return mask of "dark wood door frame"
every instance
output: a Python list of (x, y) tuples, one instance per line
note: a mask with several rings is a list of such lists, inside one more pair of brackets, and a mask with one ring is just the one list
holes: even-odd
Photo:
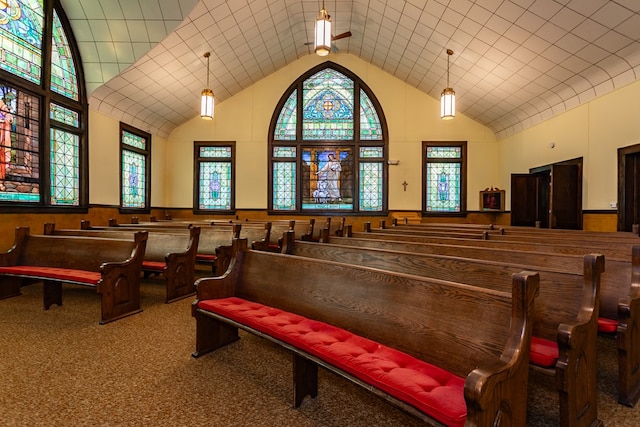
[(618, 148), (618, 190), (617, 231), (633, 231), (633, 224), (640, 223), (640, 144), (636, 144), (631, 146)]

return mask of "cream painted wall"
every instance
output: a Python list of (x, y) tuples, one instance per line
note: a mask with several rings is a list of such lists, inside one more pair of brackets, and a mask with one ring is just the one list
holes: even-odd
[[(500, 185), (507, 189), (507, 210), (510, 206), (510, 174), (515, 173), (527, 173), (531, 168), (550, 164), (579, 157), (584, 158), (583, 183), (583, 210), (616, 210), (609, 207), (610, 203), (617, 201), (617, 149), (640, 143), (640, 127), (637, 122), (640, 115), (640, 82), (636, 82), (603, 96), (593, 99), (587, 103), (517, 134), (498, 141), (498, 165)], [(549, 147), (551, 142), (555, 144), (554, 148)]]
[[(347, 68), (356, 74), (370, 87), (382, 106), (389, 130), (389, 159), (400, 160), (399, 166), (389, 166), (389, 209), (394, 210), (420, 210), (422, 201), (421, 141), (468, 141), (468, 210), (479, 209), (478, 192), (488, 187), (499, 185), (499, 175), (497, 169), (497, 145), (494, 134), (487, 128), (460, 114), (450, 121), (442, 121), (439, 117), (439, 101), (413, 88), (382, 70), (349, 54), (330, 55), (330, 60)], [(165, 207), (188, 208), (193, 205), (193, 141), (236, 141), (237, 155), (236, 190), (236, 207), (240, 209), (265, 209), (267, 205), (267, 133), (276, 105), (287, 88), (303, 73), (325, 60), (314, 55), (308, 55), (275, 72), (234, 96), (216, 105), (214, 121), (205, 121), (197, 117), (178, 127), (169, 136), (167, 141)], [(404, 192), (402, 184), (405, 180), (409, 184)]]
[[(118, 206), (120, 202), (119, 191), (119, 170), (120, 166), (119, 151), (119, 121), (94, 110), (90, 110), (89, 115), (89, 204)], [(151, 165), (151, 206), (165, 206), (166, 182), (165, 166), (167, 162), (167, 139), (152, 135), (151, 142), (152, 146)]]

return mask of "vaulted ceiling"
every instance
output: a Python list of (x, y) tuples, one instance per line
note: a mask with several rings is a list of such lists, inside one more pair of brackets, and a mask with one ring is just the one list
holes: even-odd
[[(450, 84), (456, 91), (457, 111), (489, 127), (501, 139), (637, 80), (640, 76), (640, 0), (327, 0), (325, 6), (332, 18), (334, 35), (350, 30), (353, 36), (334, 42), (339, 53), (353, 54), (437, 99), (446, 85), (447, 49), (455, 51), (450, 58)], [(205, 52), (211, 51), (210, 85), (219, 103), (314, 50), (305, 43), (313, 39), (314, 22), (323, 2), (318, 0), (61, 0), (80, 48), (91, 107), (140, 128), (166, 137), (174, 128), (199, 114), (199, 95), (207, 82)]]

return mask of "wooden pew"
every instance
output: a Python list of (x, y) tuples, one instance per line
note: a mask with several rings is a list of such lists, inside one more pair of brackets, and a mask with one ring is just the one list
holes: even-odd
[[(317, 367), (321, 366), (348, 379), (433, 425), (478, 426), (523, 425), (526, 417), (526, 390), (534, 297), (537, 293), (538, 275), (527, 271), (513, 275), (513, 285), (509, 293), (450, 282), (340, 263), (246, 249), (246, 241), (236, 239), (231, 267), (223, 276), (200, 279), (196, 282), (197, 298), (191, 309), (196, 321), (196, 349), (193, 357), (198, 357), (239, 339), (238, 328), (254, 333), (286, 348), (293, 353), (294, 408), (299, 406), (306, 395), (317, 396)], [(445, 383), (432, 377), (434, 370), (439, 370), (449, 384), (446, 388), (435, 385)], [(279, 312), (277, 319), (265, 314)], [(424, 388), (419, 384), (431, 384), (435, 387)], [(378, 371), (384, 365), (385, 373)]]
[[(193, 227), (189, 229), (172, 232), (159, 232), (149, 231), (142, 269), (146, 278), (151, 274), (162, 274), (165, 280), (166, 294), (165, 302), (170, 303), (194, 295), (195, 269), (196, 255), (198, 248), (200, 233), (200, 227)], [(79, 236), (124, 239), (133, 239), (136, 232), (123, 229), (88, 230), (84, 229), (56, 229), (54, 223), (45, 223), (44, 228), (44, 235)]]
[[(226, 221), (200, 227), (200, 235), (196, 262), (209, 264), (212, 268), (212, 273), (221, 274), (225, 271), (230, 261), (231, 242), (234, 237), (240, 237), (240, 233), (250, 241), (255, 248), (265, 251), (270, 237), (270, 223), (255, 224), (243, 227), (238, 223)], [(127, 230), (151, 230), (155, 232), (175, 232), (181, 230), (185, 232), (194, 225), (189, 223), (166, 224), (171, 221), (165, 221), (154, 227), (148, 227), (144, 224), (132, 224), (120, 225), (114, 221), (110, 221), (111, 226), (94, 226), (88, 221), (82, 220), (81, 229), (102, 230), (108, 229)]]
[[(581, 261), (582, 269), (579, 273), (561, 272), (538, 266), (534, 269), (540, 276), (540, 292), (536, 302), (533, 330), (534, 341), (531, 358), (532, 366), (541, 367), (543, 372), (555, 376), (560, 400), (560, 426), (589, 426), (602, 424), (597, 417), (596, 360), (600, 279), (604, 266), (604, 258), (600, 255), (585, 255)], [(453, 256), (414, 253), (375, 248), (362, 248), (329, 244), (321, 244), (288, 239), (285, 248), (288, 254), (324, 260), (335, 261), (468, 284), (503, 291), (510, 289), (510, 273), (523, 270), (533, 270), (532, 266), (506, 262), (499, 262)], [(544, 353), (551, 348), (558, 351), (557, 357), (550, 358)]]
[(66, 283), (93, 287), (101, 297), (101, 325), (142, 311), (140, 304), (140, 276), (147, 239), (147, 232), (138, 232), (133, 239), (127, 240), (78, 237), (31, 235), (28, 227), (18, 227), (15, 231), (14, 245), (6, 252), (0, 253), (0, 299), (20, 294), (20, 286), (36, 282), (43, 282), (43, 304), (45, 309), (49, 309), (53, 304), (62, 305), (62, 284)]
[[(601, 332), (614, 336), (618, 354), (618, 401), (628, 406), (635, 407), (640, 397), (640, 245), (635, 245), (628, 249), (627, 255), (623, 257), (620, 250), (612, 251), (619, 256), (609, 258), (610, 252), (606, 247), (602, 248), (606, 259), (606, 269), (601, 278), (600, 318), (599, 323)], [(378, 248), (417, 253), (438, 254), (507, 262), (512, 262), (528, 265), (531, 269), (548, 268), (576, 273), (580, 273), (582, 256), (589, 250), (573, 247), (571, 253), (554, 251), (554, 245), (529, 245), (525, 243), (519, 246), (512, 243), (506, 245), (484, 245), (485, 241), (458, 239), (432, 239), (427, 242), (414, 239), (399, 239), (394, 236), (367, 238), (367, 233), (352, 233), (363, 237), (349, 237), (345, 238), (325, 236), (322, 242), (366, 248)]]
[(573, 245), (571, 241), (566, 241), (560, 244), (549, 242), (532, 242), (525, 239), (517, 241), (503, 241), (492, 239), (490, 234), (488, 239), (457, 238), (449, 236), (426, 236), (417, 234), (397, 233), (379, 232), (354, 232), (350, 233), (351, 237), (384, 240), (393, 240), (418, 243), (438, 243), (458, 245), (469, 245), (478, 247), (507, 249), (554, 253), (561, 254), (571, 254), (582, 255), (588, 252), (597, 252), (605, 255), (607, 260), (620, 260), (624, 261), (629, 259), (629, 255), (632, 245), (620, 245), (616, 244), (606, 245), (588, 245), (585, 247)]

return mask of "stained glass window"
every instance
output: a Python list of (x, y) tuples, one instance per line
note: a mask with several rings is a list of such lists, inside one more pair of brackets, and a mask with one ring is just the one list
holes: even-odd
[(79, 178), (80, 174), (79, 161), (79, 137), (71, 133), (57, 129), (51, 129), (51, 205), (71, 205), (75, 206), (79, 205), (80, 190), (80, 186)]
[(78, 86), (76, 73), (73, 58), (67, 38), (57, 13), (54, 11), (53, 19), (52, 44), (51, 73), (51, 90), (74, 100), (78, 100)]
[(149, 181), (150, 173), (149, 167), (150, 163), (150, 135), (140, 130), (122, 123), (120, 124), (121, 144), (121, 183), (120, 187), (121, 197), (121, 208), (126, 210), (129, 209), (149, 211), (150, 195)]
[(320, 71), (303, 82), (303, 140), (353, 140), (354, 118), (354, 81), (342, 74), (330, 68)]
[(141, 150), (146, 150), (146, 140), (144, 137), (131, 133), (132, 132), (123, 131), (122, 136), (122, 143), (131, 147), (137, 148)]
[(273, 132), (270, 136), (272, 172), (269, 177), (270, 198), (269, 207), (270, 211), (331, 212), (385, 212), (387, 198), (385, 193), (387, 168), (386, 163), (387, 153), (386, 128), (379, 105), (366, 85), (347, 69), (331, 63), (325, 63), (314, 68), (300, 77), (282, 97), (279, 104), (281, 108), (275, 111), (271, 121)]
[(297, 108), (297, 90), (294, 90), (286, 101), (284, 106), (276, 123), (275, 136), (275, 140), (296, 140)]
[[(84, 95), (81, 63), (75, 62), (73, 55), (78, 50), (71, 44), (74, 39), (63, 28), (70, 28), (58, 0), (0, 0), (0, 205), (25, 208), (60, 207), (68, 211), (88, 206), (87, 174), (82, 173), (88, 161), (86, 146), (87, 118)], [(44, 40), (45, 28), (50, 28), (51, 40)], [(49, 77), (42, 74), (46, 70), (50, 70)], [(48, 171), (43, 177), (41, 170)]]
[(79, 127), (79, 113), (69, 109), (61, 106), (51, 102), (50, 107), (50, 118), (55, 121), (69, 125), (75, 127)]
[(42, 64), (42, 46), (44, 15), (43, 0), (5, 0), (0, 2), (0, 58), (0, 68), (36, 84), (40, 83)]
[(383, 179), (382, 163), (376, 162), (371, 162), (369, 163), (361, 163), (360, 166), (360, 207), (362, 211), (383, 211), (382, 195)]
[(273, 157), (288, 158), (295, 158), (296, 156), (296, 147), (274, 147), (273, 152)]
[(382, 140), (382, 129), (377, 112), (372, 102), (364, 90), (360, 90), (360, 138), (363, 140)]
[(460, 213), (465, 211), (465, 198), (464, 177), (466, 166), (464, 153), (466, 149), (466, 143), (423, 143), (425, 164), (424, 174), (425, 178), (424, 182), (425, 202), (424, 213)]
[(274, 188), (273, 193), (273, 206), (275, 210), (280, 210), (291, 211), (296, 209), (296, 162), (275, 162), (273, 165)]
[(195, 161), (197, 177), (197, 189), (194, 193), (194, 211), (208, 211), (229, 212), (235, 210), (234, 185), (235, 142), (206, 142), (196, 141), (194, 145)]
[(122, 197), (123, 199), (122, 206), (128, 208), (145, 208), (145, 186), (146, 182), (145, 177), (145, 172), (146, 164), (144, 155), (126, 150), (122, 151), (122, 175), (123, 179), (122, 184)]

